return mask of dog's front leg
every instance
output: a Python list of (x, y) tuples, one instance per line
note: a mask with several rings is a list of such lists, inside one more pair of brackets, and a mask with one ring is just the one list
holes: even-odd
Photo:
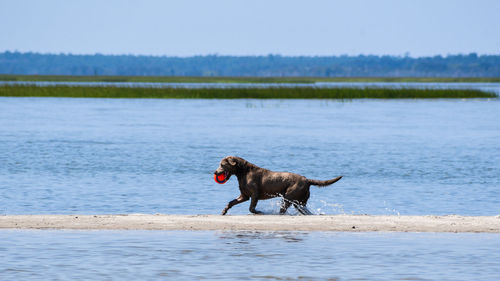
[(248, 200), (249, 198), (245, 196), (241, 195), (239, 197), (229, 202), (226, 207), (222, 212), (222, 215), (225, 215), (229, 209), (235, 205), (239, 204)]
[(258, 197), (259, 195), (257, 191), (254, 191), (251, 196), (251, 201), (249, 209), (250, 212), (256, 214), (262, 214), (262, 212), (258, 211), (255, 209), (258, 201)]

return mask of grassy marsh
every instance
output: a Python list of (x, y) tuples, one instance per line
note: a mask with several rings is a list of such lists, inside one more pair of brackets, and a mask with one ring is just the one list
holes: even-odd
[(110, 87), (64, 86), (50, 86), (2, 85), (0, 89), (0, 96), (21, 97), (63, 97), (86, 98), (159, 98), (166, 99), (170, 98), (177, 99), (237, 99), (241, 98), (264, 99), (365, 99), (416, 99), (439, 98), (498, 98), (496, 94), (479, 90), (457, 89), (401, 89), (379, 88), (331, 88), (297, 87), (262, 88), (200, 88), (196, 89), (180, 88), (146, 88)]

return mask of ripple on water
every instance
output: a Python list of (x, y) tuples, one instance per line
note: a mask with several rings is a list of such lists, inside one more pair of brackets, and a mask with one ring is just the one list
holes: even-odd
[(143, 279), (155, 279), (165, 277), (177, 279), (217, 279), (226, 280), (243, 279), (260, 280), (265, 279), (288, 280), (437, 280), (497, 280), (500, 276), (500, 264), (493, 262), (500, 259), (499, 251), (491, 251), (500, 247), (498, 234), (412, 233), (361, 233), (305, 232), (211, 231), (190, 232), (186, 231), (49, 231), (0, 230), (0, 237), (2, 241), (0, 263), (0, 278), (5, 280), (20, 279), (26, 280), (53, 279), (84, 279), (101, 280), (126, 278)]

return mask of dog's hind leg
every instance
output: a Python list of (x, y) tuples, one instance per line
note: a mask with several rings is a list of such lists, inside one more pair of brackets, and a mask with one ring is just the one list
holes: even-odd
[(303, 215), (313, 215), (313, 214), (306, 206), (299, 203), (293, 203), (294, 207)]
[(239, 196), (239, 197), (229, 202), (226, 207), (222, 212), (222, 215), (225, 215), (229, 209), (235, 205), (239, 204), (248, 200), (249, 198), (242, 195)]
[(291, 204), (292, 203), (288, 200), (284, 198), (283, 199), (281, 203), (280, 210), (280, 215), (281, 215), (285, 214), (287, 210)]
[(297, 210), (303, 215), (312, 215), (313, 213), (308, 210), (306, 206), (308, 200), (310, 195), (309, 190), (309, 186), (306, 184), (301, 183), (303, 184), (298, 184), (293, 186), (288, 189), (284, 196), (284, 200), (285, 200), (292, 203)]

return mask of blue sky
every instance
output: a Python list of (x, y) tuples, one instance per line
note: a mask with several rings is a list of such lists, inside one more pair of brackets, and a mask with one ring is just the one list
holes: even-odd
[(365, 0), (328, 1), (312, 0), (254, 0), (250, 1), (206, 0), (159, 1), (69, 0), (52, 1), (0, 0), (0, 51), (30, 51), (46, 53), (102, 54), (134, 54), (184, 56), (213, 54), (226, 55), (264, 55), (268, 54), (295, 55), (343, 55), (373, 54), (403, 55), (408, 52), (413, 57), (475, 52), (479, 54), (500, 54), (500, 0), (476, 0), (472, 1), (456, 0)]

